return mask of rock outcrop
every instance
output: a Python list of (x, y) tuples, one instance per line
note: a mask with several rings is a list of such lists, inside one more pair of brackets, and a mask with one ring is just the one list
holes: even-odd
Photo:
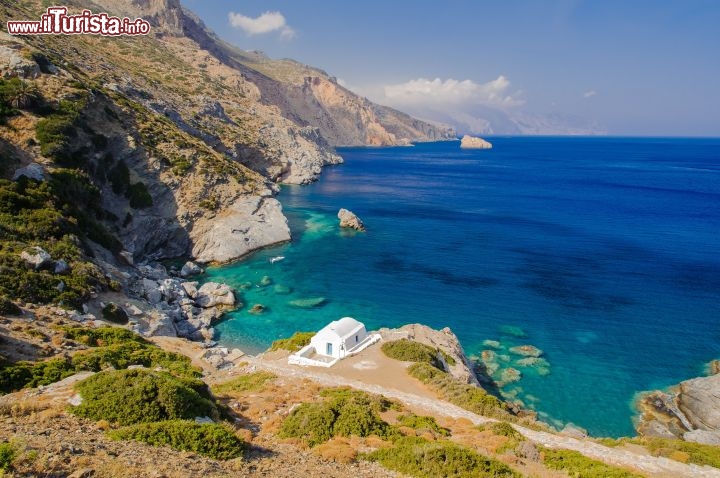
[(396, 329), (391, 329), (383, 328), (378, 331), (385, 341), (405, 339), (413, 340), (441, 350), (454, 359), (454, 365), (448, 364), (445, 360), (442, 354), (438, 354), (438, 358), (443, 362), (447, 371), (456, 378), (461, 381), (480, 386), (473, 369), (472, 365), (463, 350), (457, 337), (450, 328), (445, 328), (441, 330), (436, 330), (421, 324), (409, 324)]
[(465, 135), (461, 140), (460, 147), (464, 149), (491, 149), (493, 144), (481, 138)]
[(655, 391), (645, 395), (640, 399), (638, 404), (641, 414), (640, 418), (636, 427), (638, 432), (643, 435), (670, 438), (678, 438), (701, 443), (720, 445), (720, 375), (716, 374), (706, 377), (700, 377), (682, 382), (670, 392)]
[(337, 216), (340, 221), (339, 223), (340, 227), (345, 228), (350, 228), (354, 229), (358, 231), (365, 231), (366, 229), (361, 219), (356, 215), (352, 212), (346, 209), (342, 208), (339, 211)]
[(24, 260), (26, 264), (36, 270), (40, 270), (44, 267), (49, 266), (53, 262), (50, 254), (40, 247), (36, 246), (22, 252), (20, 256), (22, 260)]

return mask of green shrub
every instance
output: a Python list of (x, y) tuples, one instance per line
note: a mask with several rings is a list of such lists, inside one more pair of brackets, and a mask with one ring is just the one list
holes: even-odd
[(114, 167), (107, 172), (107, 179), (110, 181), (112, 189), (115, 194), (125, 194), (130, 185), (130, 175), (128, 167), (122, 159)]
[(632, 478), (641, 476), (624, 470), (586, 457), (577, 451), (565, 450), (543, 449), (543, 463), (549, 468), (557, 470), (564, 470), (571, 476), (581, 478)]
[(275, 379), (277, 375), (264, 371), (260, 371), (248, 374), (237, 377), (231, 380), (215, 386), (213, 386), (213, 390), (218, 393), (239, 392), (258, 391), (263, 389), (266, 383)]
[(525, 437), (521, 434), (508, 422), (501, 421), (499, 422), (492, 423), (489, 427), (495, 435), (507, 437), (515, 440), (519, 442), (525, 440)]
[(404, 437), (397, 440), (392, 448), (379, 449), (367, 455), (367, 459), (378, 462), (387, 468), (411, 476), (421, 478), (434, 478), (438, 477), (457, 478), (494, 477), (519, 477), (520, 475), (504, 464), (496, 460), (481, 455), (475, 452), (450, 442), (445, 441), (431, 442), (415, 437)]
[(416, 363), (408, 367), (408, 373), (413, 377), (428, 385), (437, 392), (444, 399), (462, 408), (478, 414), (506, 419), (513, 417), (509, 412), (505, 403), (476, 386), (459, 381), (449, 374), (438, 369), (427, 363)]
[(384, 354), (389, 357), (397, 360), (430, 364), (437, 368), (442, 369), (442, 364), (438, 357), (438, 351), (432, 347), (421, 343), (406, 339), (394, 341), (384, 343), (381, 348)]
[(298, 351), (310, 343), (311, 338), (315, 335), (315, 332), (296, 332), (289, 338), (276, 340), (272, 344), (269, 351), (283, 350), (287, 350), (291, 352), (295, 352)]
[(104, 319), (114, 323), (123, 325), (128, 323), (128, 317), (126, 312), (119, 306), (113, 303), (109, 303), (102, 308), (102, 315)]
[(12, 470), (12, 464), (17, 455), (17, 450), (14, 444), (7, 442), (2, 442), (0, 445), (0, 471), (4, 472), (8, 472)]
[(716, 446), (704, 444), (700, 444), (677, 439), (670, 439), (646, 437), (625, 440), (631, 442), (646, 446), (652, 455), (676, 459), (680, 457), (687, 459), (685, 461), (700, 465), (708, 465), (716, 468), (720, 468), (720, 446)]
[(112, 438), (118, 440), (137, 440), (153, 446), (169, 446), (176, 450), (193, 452), (213, 458), (223, 460), (235, 458), (242, 456), (244, 443), (238, 436), (225, 426), (214, 424), (199, 424), (192, 421), (182, 420), (171, 420), (154, 423), (144, 423), (118, 429), (107, 433)]
[(40, 146), (41, 153), (46, 156), (55, 160), (59, 164), (69, 166), (81, 166), (78, 161), (70, 156), (68, 138), (76, 135), (74, 124), (78, 118), (81, 110), (85, 107), (85, 99), (81, 98), (73, 101), (69, 100), (62, 100), (54, 113), (38, 121), (36, 125), (36, 137)]
[[(201, 371), (192, 365), (190, 357), (165, 351), (146, 341), (138, 335), (125, 329), (109, 327), (94, 329), (79, 327), (60, 327), (66, 338), (74, 340), (94, 348), (76, 353), (70, 360), (57, 359), (41, 362), (0, 363), (0, 392), (8, 393), (25, 388), (30, 388), (53, 383), (80, 371), (100, 371), (108, 368), (125, 369), (133, 365), (139, 365), (149, 368), (163, 368), (175, 376), (193, 379), (201, 376)], [(204, 385), (198, 390), (203, 393)]]
[(379, 417), (378, 413), (388, 409), (395, 404), (381, 396), (375, 396), (359, 391), (346, 388), (338, 388), (322, 390), (323, 402), (303, 403), (289, 415), (281, 425), (280, 436), (287, 438), (293, 437), (301, 439), (310, 446), (314, 446), (324, 442), (335, 436), (356, 436), (365, 437), (371, 435), (377, 435), (381, 437), (394, 437), (398, 435), (397, 430), (390, 426)]
[(5, 393), (13, 392), (27, 387), (31, 388), (43, 385), (49, 385), (75, 373), (73, 367), (67, 360), (61, 359), (54, 359), (46, 361), (38, 362), (35, 363), (24, 361), (13, 363), (6, 363), (0, 370), (0, 392)]
[(411, 413), (406, 415), (401, 415), (397, 417), (398, 424), (402, 426), (414, 429), (421, 432), (428, 431), (443, 436), (447, 436), (450, 434), (449, 430), (440, 426), (437, 422), (434, 417), (428, 416), (419, 416)]
[(189, 357), (165, 351), (154, 345), (137, 342), (123, 342), (76, 353), (72, 358), (73, 367), (77, 370), (99, 371), (107, 368), (124, 369), (134, 365), (139, 365), (149, 368), (161, 368), (179, 377), (194, 378), (201, 376), (201, 371), (192, 365)]
[(22, 312), (20, 308), (15, 304), (7, 298), (0, 296), (0, 315), (20, 315)]
[(147, 208), (153, 205), (153, 201), (151, 196), (144, 183), (139, 182), (129, 186), (126, 194), (129, 199), (129, 206), (135, 209)]
[(317, 403), (303, 403), (292, 412), (283, 422), (278, 435), (283, 438), (298, 438), (304, 441), (308, 445), (312, 447), (328, 440), (333, 437), (333, 425), (337, 417), (335, 411), (326, 403), (321, 402)]
[(177, 378), (167, 373), (137, 369), (100, 372), (78, 383), (76, 387), (83, 399), (81, 404), (72, 408), (74, 414), (95, 420), (104, 420), (121, 425), (127, 425), (177, 419), (191, 419), (198, 416), (218, 416), (217, 409), (207, 396), (203, 396), (197, 391), (205, 388), (204, 382), (198, 380)]
[(87, 327), (58, 327), (63, 331), (65, 338), (77, 341), (92, 347), (113, 345), (131, 342), (148, 345), (151, 344), (139, 335), (129, 330), (123, 328), (115, 327), (85, 328)]

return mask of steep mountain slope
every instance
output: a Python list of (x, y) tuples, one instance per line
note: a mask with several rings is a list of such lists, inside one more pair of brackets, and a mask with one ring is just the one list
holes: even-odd
[[(177, 0), (164, 0), (153, 2), (133, 2), (137, 7), (132, 13), (148, 17), (160, 27), (177, 36), (187, 36), (222, 62), (238, 71), (258, 88), (261, 94), (260, 101), (264, 104), (277, 106), (283, 116), (302, 126), (317, 127), (322, 137), (334, 146), (374, 145), (378, 146), (399, 145), (417, 142), (455, 139), (456, 135), (452, 129), (437, 126), (413, 118), (394, 109), (378, 105), (356, 95), (337, 83), (336, 79), (321, 70), (290, 60), (272, 60), (258, 52), (247, 52), (226, 43), (205, 27), (201, 20), (187, 10), (181, 8)], [(116, 3), (109, 0), (98, 0), (105, 7), (111, 10)]]

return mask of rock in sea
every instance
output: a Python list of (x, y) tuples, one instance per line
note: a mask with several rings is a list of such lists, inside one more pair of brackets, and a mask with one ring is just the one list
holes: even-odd
[(366, 229), (363, 223), (357, 215), (347, 209), (341, 208), (338, 213), (338, 217), (340, 221), (340, 227), (346, 228), (350, 228), (354, 229), (358, 231), (365, 231)]
[(464, 149), (491, 149), (493, 144), (481, 138), (475, 137), (468, 135), (464, 135), (461, 140), (460, 147)]
[(515, 354), (520, 355), (527, 357), (538, 357), (543, 354), (542, 350), (532, 345), (521, 345), (519, 346), (511, 347), (509, 350), (510, 352)]
[(312, 308), (317, 307), (323, 305), (326, 301), (325, 297), (317, 297), (315, 298), (297, 299), (289, 302), (289, 305), (300, 308)]

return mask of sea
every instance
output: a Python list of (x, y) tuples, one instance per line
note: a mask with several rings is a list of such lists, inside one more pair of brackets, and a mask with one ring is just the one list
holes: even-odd
[[(424, 143), (409, 147), (339, 149), (346, 163), (325, 169), (319, 181), (308, 186), (283, 186), (279, 197), (291, 228), (292, 242), (258, 251), (234, 264), (210, 268), (201, 280), (223, 281), (235, 287), (244, 306), (228, 315), (217, 327), (219, 342), (254, 354), (295, 331), (316, 331), (331, 321), (346, 316), (356, 317), (370, 329), (420, 323), (436, 328), (450, 327), (484, 374), (499, 382), (502, 397), (537, 411), (540, 419), (558, 428), (571, 423), (586, 429), (592, 436), (633, 436), (634, 404), (640, 392), (664, 388), (704, 373), (707, 362), (720, 358), (720, 139), (581, 137), (494, 137), (492, 150), (462, 150), (457, 142)], [(366, 223), (366, 233), (339, 229), (337, 215), (339, 208), (351, 209)], [(512, 347), (530, 344), (543, 352), (537, 361), (513, 352)], [(264, 306), (263, 312), (249, 312), (256, 303)]]

